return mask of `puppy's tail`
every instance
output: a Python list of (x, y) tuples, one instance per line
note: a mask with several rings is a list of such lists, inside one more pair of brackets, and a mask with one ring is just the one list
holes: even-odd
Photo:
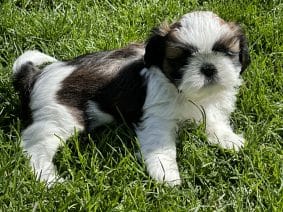
[(48, 63), (52, 63), (57, 61), (56, 59), (52, 57), (42, 53), (36, 50), (31, 50), (33, 51), (28, 51), (24, 52), (21, 56), (17, 58), (13, 65), (13, 84), (15, 88), (20, 94), (22, 98), (29, 96), (31, 90), (37, 75), (41, 72), (38, 66)]
[(40, 52), (35, 50), (33, 51), (27, 51), (17, 58), (13, 66), (13, 82), (14, 88), (18, 91), (21, 103), (20, 111), (20, 115), (24, 125), (28, 125), (31, 120), (31, 113), (29, 105), (30, 99), (30, 94), (34, 84), (41, 71), (39, 66), (43, 65), (47, 63), (52, 63), (57, 61), (56, 59)]

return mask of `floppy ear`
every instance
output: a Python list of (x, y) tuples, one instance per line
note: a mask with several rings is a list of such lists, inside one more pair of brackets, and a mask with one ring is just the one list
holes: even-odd
[(164, 57), (165, 57), (166, 40), (166, 36), (170, 30), (169, 26), (165, 25), (161, 26), (152, 30), (152, 34), (148, 40), (146, 45), (144, 59), (145, 65), (148, 69), (151, 66), (157, 66), (162, 69)]
[(248, 47), (247, 40), (244, 34), (241, 34), (240, 37), (240, 47), (239, 60), (242, 66), (240, 74), (242, 74), (246, 69), (250, 63), (251, 62), (250, 59), (249, 51)]

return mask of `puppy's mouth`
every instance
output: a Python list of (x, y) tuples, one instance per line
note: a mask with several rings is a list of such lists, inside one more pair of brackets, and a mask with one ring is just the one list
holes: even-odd
[(201, 98), (207, 95), (208, 95), (217, 93), (226, 88), (222, 85), (218, 76), (216, 75), (212, 77), (207, 77), (197, 82), (186, 84), (180, 87), (179, 92), (180, 92), (190, 97), (194, 97), (197, 99)]
[(217, 75), (216, 75), (209, 77), (205, 77), (204, 81), (204, 85), (203, 88), (212, 87), (210, 86), (215, 86), (219, 85), (219, 79)]

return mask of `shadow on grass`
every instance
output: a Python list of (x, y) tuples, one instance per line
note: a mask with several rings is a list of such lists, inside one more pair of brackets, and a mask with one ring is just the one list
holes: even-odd
[[(102, 170), (106, 168), (115, 169), (124, 158), (127, 157), (135, 161), (139, 160), (135, 157), (135, 152), (138, 152), (138, 145), (136, 141), (134, 132), (128, 127), (124, 125), (111, 124), (101, 127), (99, 127), (89, 133), (85, 132), (78, 134), (76, 134), (66, 142), (66, 144), (59, 149), (54, 159), (54, 161), (60, 175), (69, 178), (70, 176), (70, 171), (75, 172), (84, 171), (82, 172), (88, 173), (92, 173), (94, 169)], [(90, 174), (90, 177), (94, 177)]]

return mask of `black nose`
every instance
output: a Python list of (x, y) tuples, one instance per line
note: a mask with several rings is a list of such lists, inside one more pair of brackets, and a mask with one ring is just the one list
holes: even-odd
[(203, 64), (200, 70), (202, 74), (203, 73), (206, 77), (211, 77), (217, 73), (217, 71), (216, 67), (212, 64), (206, 63), (208, 64)]

